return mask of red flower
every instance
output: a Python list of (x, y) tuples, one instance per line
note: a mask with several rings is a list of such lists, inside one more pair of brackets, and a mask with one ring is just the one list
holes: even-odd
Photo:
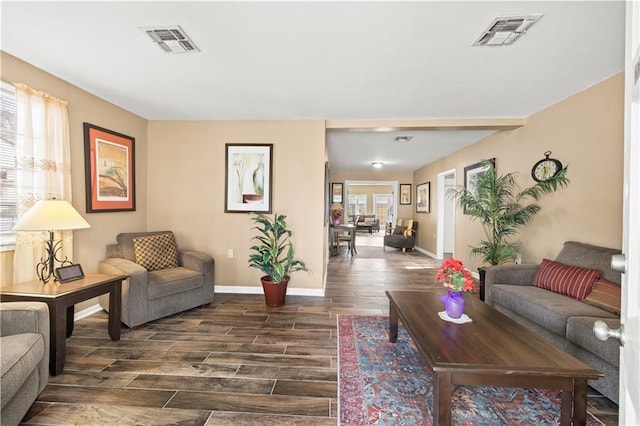
[(470, 273), (467, 269), (464, 269), (462, 262), (454, 258), (449, 258), (442, 262), (441, 266), (436, 276), (436, 281), (442, 282), (445, 287), (455, 291), (475, 291), (475, 283)]

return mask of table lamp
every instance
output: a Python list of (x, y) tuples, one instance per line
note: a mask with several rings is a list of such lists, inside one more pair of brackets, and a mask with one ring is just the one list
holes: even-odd
[(63, 265), (72, 263), (66, 258), (59, 259), (62, 240), (54, 240), (54, 232), (57, 231), (89, 228), (90, 226), (86, 221), (73, 207), (70, 203), (64, 200), (52, 199), (39, 201), (19, 219), (13, 228), (14, 231), (45, 231), (49, 232), (49, 240), (46, 241), (46, 257), (41, 258), (41, 262), (36, 265), (36, 272), (40, 280), (45, 283), (49, 281), (54, 272), (54, 263), (57, 262)]

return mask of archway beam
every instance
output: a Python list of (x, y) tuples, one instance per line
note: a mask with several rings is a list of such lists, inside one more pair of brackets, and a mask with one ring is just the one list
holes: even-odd
[(328, 120), (325, 124), (327, 130), (346, 131), (377, 131), (381, 132), (392, 131), (418, 130), (512, 130), (524, 126), (527, 120), (523, 118), (488, 118), (486, 119), (450, 119), (428, 120), (368, 120), (356, 121)]

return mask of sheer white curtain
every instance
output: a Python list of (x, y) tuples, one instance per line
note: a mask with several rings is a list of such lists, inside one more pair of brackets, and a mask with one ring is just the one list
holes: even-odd
[[(15, 84), (17, 109), (16, 168), (17, 214), (18, 218), (27, 211), (39, 200), (54, 198), (71, 201), (70, 147), (67, 102), (35, 90), (23, 84)], [(14, 257), (14, 283), (37, 279), (36, 266), (44, 256), (45, 241), (49, 238), (48, 232), (16, 232), (16, 245)], [(61, 257), (67, 256), (72, 259), (73, 248), (71, 231), (58, 232), (55, 238), (63, 240)]]

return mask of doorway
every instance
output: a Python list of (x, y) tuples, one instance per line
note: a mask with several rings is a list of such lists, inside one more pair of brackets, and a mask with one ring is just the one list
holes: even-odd
[[(345, 180), (344, 190), (345, 204), (345, 209), (348, 214), (375, 214), (382, 228), (389, 221), (394, 222), (397, 215), (397, 205), (398, 181), (392, 181), (352, 180)], [(365, 210), (352, 213), (349, 213), (351, 208), (350, 205), (356, 209)], [(381, 204), (386, 205), (385, 209), (381, 208)]]
[(454, 255), (455, 229), (455, 201), (447, 197), (447, 192), (455, 186), (456, 176), (456, 171), (453, 169), (438, 174), (437, 179), (437, 207), (438, 211), (436, 239), (436, 259), (443, 259)]

